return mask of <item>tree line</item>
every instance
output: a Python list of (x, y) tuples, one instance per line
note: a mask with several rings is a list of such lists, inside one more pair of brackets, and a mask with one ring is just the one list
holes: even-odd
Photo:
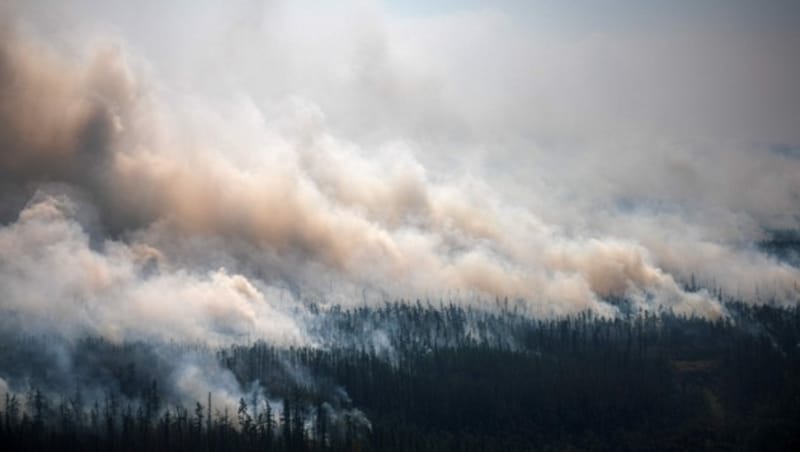
[(157, 375), (147, 365), (150, 355), (129, 344), (113, 344), (94, 337), (74, 353), (92, 349), (95, 357), (108, 357), (113, 391), (89, 397), (77, 386), (63, 394), (51, 387), (6, 395), (0, 425), (0, 444), (4, 450), (166, 450), (428, 451), (597, 450), (798, 450), (800, 425), (800, 310), (726, 302), (727, 317), (715, 320), (677, 315), (668, 310), (652, 313), (628, 306), (622, 315), (607, 319), (588, 312), (556, 319), (532, 319), (509, 308), (487, 311), (456, 306), (401, 302), (377, 307), (320, 310), (311, 327), (325, 346), (282, 348), (259, 342), (208, 351), (245, 389), (257, 382), (263, 389), (241, 397), (235, 406), (222, 405), (213, 394), (186, 407), (169, 399)]

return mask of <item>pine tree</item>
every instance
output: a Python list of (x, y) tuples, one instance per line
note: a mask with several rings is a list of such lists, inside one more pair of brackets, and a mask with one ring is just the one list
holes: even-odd
[(203, 405), (199, 402), (196, 402), (195, 411), (195, 415), (192, 427), (198, 435), (202, 433), (204, 424), (203, 425), (204, 411)]
[(266, 420), (265, 433), (265, 442), (270, 448), (274, 440), (275, 427), (275, 423), (271, 406), (269, 402), (270, 401), (266, 401), (266, 407), (265, 416)]
[(327, 421), (327, 415), (321, 399), (319, 399), (316, 408), (316, 439), (318, 446), (319, 451), (325, 450), (327, 442), (327, 432), (328, 428)]
[(237, 413), (237, 417), (240, 429), (243, 433), (248, 434), (251, 432), (252, 426), (252, 419), (248, 411), (248, 407), (247, 403), (243, 397), (239, 400), (239, 405)]
[(293, 445), (292, 442), (292, 422), (291, 403), (288, 398), (283, 398), (283, 409), (281, 415), (281, 420), (282, 438), (284, 443), (287, 450), (291, 450)]

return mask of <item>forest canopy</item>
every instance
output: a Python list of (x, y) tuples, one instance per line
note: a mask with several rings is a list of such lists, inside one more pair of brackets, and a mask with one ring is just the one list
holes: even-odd
[[(418, 303), (390, 303), (380, 308), (334, 309), (316, 314), (314, 319), (322, 346), (280, 348), (261, 342), (214, 349), (180, 344), (113, 343), (101, 338), (87, 338), (55, 349), (48, 337), (5, 338), (0, 349), (2, 377), (22, 391), (6, 394), (0, 440), (10, 450), (476, 450), (667, 450), (712, 449), (791, 450), (798, 446), (797, 429), (800, 425), (800, 314), (798, 310), (727, 303), (729, 318), (712, 320), (669, 313), (631, 312), (620, 318), (601, 318), (589, 313), (539, 321), (503, 308), (494, 312)], [(198, 399), (177, 398), (171, 381), (180, 365), (184, 374), (204, 360), (215, 360), (214, 372), (236, 380), (227, 387), (223, 378)], [(70, 361), (70, 373), (66, 374), (58, 361)], [(244, 388), (235, 395), (227, 391), (234, 387)]]

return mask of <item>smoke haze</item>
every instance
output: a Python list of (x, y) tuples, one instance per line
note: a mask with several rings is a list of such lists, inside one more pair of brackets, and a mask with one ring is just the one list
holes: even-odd
[[(800, 297), (800, 269), (757, 246), (777, 231), (797, 231), (800, 220), (800, 32), (776, 18), (798, 12), (793, 8), (758, 15), (739, 4), (720, 17), (682, 4), (679, 16), (637, 21), (619, 13), (620, 28), (546, 8), (551, 17), (511, 2), (488, 8), (399, 11), (390, 3), (352, 1), (339, 6), (290, 2), (236, 2), (224, 5), (147, 2), (79, 2), (67, 8), (59, 2), (11, 2), (0, 9), (0, 307), (5, 331), (45, 332), (75, 338), (89, 334), (113, 340), (169, 340), (216, 345), (258, 340), (285, 346), (317, 343), (304, 324), (306, 303), (353, 305), (399, 299), (443, 299), (491, 309), (494, 298), (508, 297), (532, 315), (551, 316), (588, 311), (615, 316), (614, 297), (628, 297), (642, 308), (714, 317), (725, 314), (716, 292), (746, 301), (795, 305)], [(209, 383), (194, 387), (187, 369), (184, 392), (201, 398)], [(687, 290), (693, 279), (703, 290)]]

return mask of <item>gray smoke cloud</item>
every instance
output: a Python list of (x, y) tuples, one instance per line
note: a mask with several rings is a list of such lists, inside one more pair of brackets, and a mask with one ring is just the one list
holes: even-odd
[[(16, 327), (74, 337), (91, 334), (115, 340), (175, 340), (219, 345), (260, 339), (279, 345), (314, 345), (304, 326), (304, 300), (324, 305), (378, 303), (388, 299), (445, 298), (488, 309), (495, 297), (509, 297), (533, 315), (563, 315), (589, 310), (613, 317), (618, 309), (607, 300), (624, 296), (644, 308), (715, 317), (725, 313), (713, 291), (753, 302), (797, 303), (800, 270), (755, 246), (773, 231), (798, 229), (800, 184), (798, 91), (797, 31), (706, 23), (673, 33), (669, 27), (558, 33), (534, 27), (502, 10), (451, 11), (429, 16), (396, 16), (379, 3), (347, 4), (339, 8), (278, 3), (262, 5), (200, 6), (191, 9), (147, 3), (134, 15), (129, 6), (81, 4), (72, 10), (50, 4), (6, 6), (0, 34), (0, 286), (3, 292), (0, 308)], [(692, 277), (707, 289), (685, 290)]]

